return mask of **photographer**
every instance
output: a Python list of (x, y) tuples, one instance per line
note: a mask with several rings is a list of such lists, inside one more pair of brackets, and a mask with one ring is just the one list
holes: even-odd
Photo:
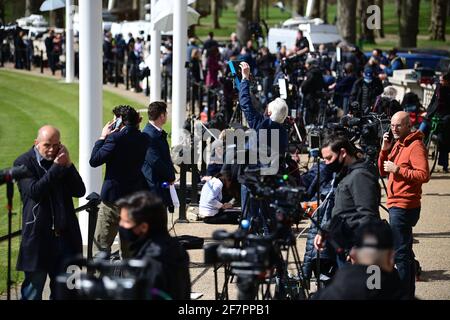
[(144, 290), (148, 295), (143, 299), (156, 299), (159, 297), (154, 292), (160, 292), (162, 297), (169, 295), (171, 299), (178, 300), (185, 300), (190, 299), (190, 293), (189, 256), (176, 239), (171, 237), (167, 228), (167, 216), (166, 209), (161, 199), (149, 192), (139, 192), (118, 201), (117, 205), (120, 211), (120, 223), (119, 230), (121, 237), (129, 242), (132, 254), (132, 258), (137, 259), (144, 260), (149, 263), (150, 267), (141, 276), (147, 279), (148, 290)]
[[(101, 192), (101, 198), (102, 202), (99, 207), (98, 219), (95, 234), (96, 245), (98, 246), (98, 250), (110, 253), (113, 242), (118, 230), (119, 216), (119, 211), (115, 203), (118, 199), (138, 191), (147, 189), (146, 183), (143, 175), (141, 171), (148, 144), (148, 139), (138, 128), (141, 118), (135, 109), (129, 106), (123, 105), (113, 108), (114, 119), (106, 124), (102, 131), (101, 135), (94, 145), (89, 162), (92, 167), (96, 167), (106, 164), (106, 168), (104, 181)], [(122, 256), (128, 255), (127, 245), (121, 238), (121, 246)]]
[(313, 58), (307, 58), (305, 66), (307, 70), (306, 78), (301, 85), (301, 91), (304, 98), (303, 103), (304, 117), (306, 126), (307, 125), (315, 123), (318, 119), (319, 110), (319, 106), (317, 101), (318, 97), (318, 93), (322, 91), (326, 86), (320, 69), (318, 66), (318, 61)]
[(420, 131), (411, 132), (410, 118), (407, 112), (399, 111), (391, 119), (392, 140), (387, 132), (383, 137), (383, 142), (378, 161), (381, 176), (388, 176), (387, 193), (387, 206), (389, 210), (389, 217), (394, 236), (395, 260), (402, 284), (406, 294), (413, 298), (415, 291), (415, 270), (412, 247), (413, 243), (413, 237), (412, 230), (418, 221), (420, 216), (421, 205), (420, 201), (422, 190), (422, 184), (428, 182), (430, 176), (426, 149), (422, 141), (424, 134)]
[[(346, 238), (343, 247), (348, 250), (354, 245), (354, 232), (359, 226), (374, 220), (378, 220), (380, 218), (378, 208), (381, 196), (376, 169), (369, 161), (358, 158), (356, 149), (346, 137), (337, 135), (327, 137), (321, 147), (322, 156), (326, 164), (330, 170), (338, 174), (335, 180), (336, 189), (335, 194), (335, 203), (332, 213), (331, 222), (324, 229), (330, 231), (335, 226), (339, 226), (346, 231)], [(315, 237), (314, 244), (316, 249), (322, 248), (324, 244), (324, 234), (319, 234)], [(342, 267), (346, 261), (345, 253), (340, 253), (337, 257), (338, 267)]]
[(298, 55), (302, 58), (303, 62), (305, 60), (307, 55), (309, 52), (309, 42), (307, 38), (305, 36), (304, 38), (303, 32), (302, 30), (298, 30), (296, 40), (295, 47), (296, 55)]
[(21, 288), (22, 300), (41, 300), (45, 283), (48, 275), (50, 279), (51, 300), (55, 297), (55, 281), (57, 274), (64, 270), (66, 260), (72, 257), (82, 253), (82, 239), (77, 217), (75, 213), (72, 197), (80, 198), (84, 195), (86, 190), (83, 181), (71, 160), (68, 151), (65, 146), (61, 144), (59, 130), (49, 125), (40, 128), (33, 147), (15, 160), (14, 166), (24, 165), (32, 175), (32, 177), (19, 180), (18, 185), (23, 205), (22, 238), (17, 263), (17, 269), (25, 272), (25, 278)]
[[(256, 130), (258, 134), (262, 130), (266, 130), (268, 139), (266, 147), (270, 150), (271, 154), (277, 153), (281, 157), (286, 153), (288, 145), (288, 134), (286, 129), (283, 125), (288, 113), (288, 107), (285, 101), (280, 98), (278, 98), (268, 104), (267, 111), (267, 116), (259, 113), (253, 106), (250, 94), (250, 84), (249, 80), (250, 76), (250, 67), (247, 62), (242, 62), (240, 66), (242, 73), (242, 81), (240, 86), (239, 97), (240, 106), (245, 115), (247, 121), (251, 129)], [(248, 190), (243, 184), (242, 189), (242, 195), (241, 200), (243, 212), (247, 212), (245, 205), (248, 194)], [(258, 216), (259, 208), (257, 203), (250, 203), (250, 217)], [(271, 133), (278, 130), (279, 136), (279, 140), (275, 142), (271, 142)], [(272, 143), (278, 147), (278, 150), (272, 150)]]
[[(406, 298), (402, 293), (400, 289), (400, 280), (394, 266), (393, 256), (394, 256), (392, 231), (387, 222), (383, 220), (370, 223), (360, 227), (356, 230), (355, 245), (352, 249), (350, 255), (353, 264), (339, 270), (328, 287), (321, 290), (313, 296), (313, 300), (397, 300)], [(377, 282), (373, 280), (376, 270), (380, 270), (378, 286), (376, 286)], [(375, 286), (369, 287), (370, 283)]]
[(353, 115), (359, 116), (362, 114), (367, 114), (371, 109), (375, 102), (377, 97), (383, 93), (383, 87), (380, 79), (374, 76), (373, 69), (367, 66), (364, 70), (364, 76), (356, 81), (353, 86), (351, 94), (350, 103), (357, 102), (359, 106), (359, 110), (351, 110)]

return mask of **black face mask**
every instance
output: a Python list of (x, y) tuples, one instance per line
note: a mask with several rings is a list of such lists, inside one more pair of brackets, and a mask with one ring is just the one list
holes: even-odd
[(125, 241), (131, 243), (129, 244), (135, 243), (141, 237), (133, 232), (134, 227), (132, 228), (126, 228), (119, 226), (119, 231), (120, 239), (122, 239)]
[(329, 171), (337, 173), (341, 171), (344, 165), (344, 162), (341, 163), (339, 160), (339, 155), (333, 162), (326, 165), (328, 170), (331, 170)]

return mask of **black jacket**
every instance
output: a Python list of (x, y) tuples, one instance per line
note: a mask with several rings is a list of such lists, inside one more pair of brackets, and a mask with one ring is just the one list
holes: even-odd
[(170, 153), (170, 149), (167, 140), (167, 134), (163, 131), (157, 130), (152, 124), (148, 123), (143, 130), (143, 133), (147, 135), (149, 139), (148, 149), (146, 151), (145, 159), (143, 163), (142, 170), (144, 176), (147, 182), (149, 190), (160, 196), (167, 207), (173, 206), (169, 189), (163, 188), (162, 184), (165, 182), (171, 182), (175, 180), (175, 172)]
[(323, 89), (325, 88), (325, 83), (323, 79), (322, 73), (320, 69), (316, 67), (312, 67), (307, 73), (306, 75), (306, 79), (302, 83), (301, 88), (303, 95), (310, 95), (314, 96)]
[[(381, 80), (377, 78), (374, 78), (371, 83), (366, 83), (362, 77), (354, 83), (351, 94), (350, 102), (359, 102), (361, 112), (364, 114), (369, 112), (375, 103), (377, 97), (383, 93), (383, 86)], [(363, 96), (363, 87), (368, 87), (368, 92), (367, 101), (364, 101)]]
[(347, 168), (346, 174), (339, 183), (336, 189), (335, 196), (335, 204), (332, 213), (332, 220), (336, 215), (345, 220), (347, 226), (353, 231), (360, 225), (372, 219), (379, 219), (379, 205), (381, 196), (378, 181), (378, 174), (376, 168), (367, 161), (359, 160)]
[(72, 197), (82, 198), (86, 191), (83, 181), (73, 164), (68, 168), (54, 164), (46, 171), (39, 165), (34, 148), (17, 158), (13, 166), (25, 165), (31, 173), (32, 177), (19, 180), (18, 185), (23, 204), (22, 239), (16, 269), (27, 272), (42, 271), (51, 272), (59, 261), (53, 249), (54, 239), (54, 233), (52, 227), (60, 233), (66, 244), (64, 255), (74, 255), (82, 253), (82, 243), (80, 230), (77, 217), (75, 213)]
[(125, 126), (122, 130), (110, 134), (106, 139), (96, 141), (92, 151), (89, 163), (93, 167), (97, 167), (106, 164), (106, 168), (104, 181), (101, 192), (101, 200), (112, 203), (120, 198), (141, 190), (147, 190), (146, 185), (141, 170), (148, 144), (148, 138), (136, 128), (132, 126)]
[[(186, 300), (190, 299), (190, 293), (191, 289), (189, 269), (189, 257), (185, 249), (181, 247), (180, 243), (176, 238), (172, 238), (167, 232), (154, 235), (131, 248), (137, 252), (132, 258), (146, 260), (149, 267), (144, 276), (147, 279), (149, 288), (157, 288), (170, 296), (174, 300)], [(161, 299), (162, 297), (151, 293), (147, 298), (156, 299)], [(149, 294), (153, 291), (147, 290)]]
[(375, 272), (369, 269), (368, 266), (360, 265), (348, 265), (338, 270), (331, 283), (331, 284), (314, 295), (312, 299), (317, 300), (402, 300), (406, 298), (402, 293), (400, 279), (396, 270), (395, 269), (391, 272), (387, 272), (380, 270), (380, 288), (369, 289), (368, 284), (374, 283), (370, 277), (375, 276)]

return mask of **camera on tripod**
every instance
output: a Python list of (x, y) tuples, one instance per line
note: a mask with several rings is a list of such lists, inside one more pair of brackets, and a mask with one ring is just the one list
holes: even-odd
[[(73, 264), (67, 268), (67, 272), (56, 277), (56, 299), (65, 300), (139, 300), (160, 299), (157, 288), (153, 288), (152, 278), (148, 276), (148, 272), (155, 269), (156, 265), (152, 260), (142, 260), (132, 259), (112, 262), (105, 258), (100, 257), (93, 261), (82, 259), (72, 262)], [(88, 270), (94, 270), (99, 272), (96, 276), (93, 272), (82, 272), (81, 267), (87, 267)]]
[[(272, 240), (268, 237), (260, 237), (252, 234), (248, 234), (241, 229), (233, 233), (229, 233), (224, 230), (217, 230), (212, 234), (213, 239), (222, 242), (216, 243), (209, 243), (204, 246), (204, 251), (205, 263), (210, 264), (216, 264), (221, 262), (230, 263), (233, 274), (258, 275), (267, 270), (272, 264), (271, 250), (272, 246)], [(234, 241), (240, 241), (245, 245), (236, 244)]]

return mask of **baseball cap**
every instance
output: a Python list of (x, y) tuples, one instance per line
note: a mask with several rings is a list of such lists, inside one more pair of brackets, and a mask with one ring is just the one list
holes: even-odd
[(392, 231), (390, 226), (386, 220), (374, 220), (366, 223), (362, 225), (355, 230), (355, 247), (358, 248), (367, 248), (367, 247), (379, 249), (393, 249), (393, 238)]
[(371, 79), (373, 78), (373, 72), (372, 68), (365, 68), (364, 71), (364, 78)]

